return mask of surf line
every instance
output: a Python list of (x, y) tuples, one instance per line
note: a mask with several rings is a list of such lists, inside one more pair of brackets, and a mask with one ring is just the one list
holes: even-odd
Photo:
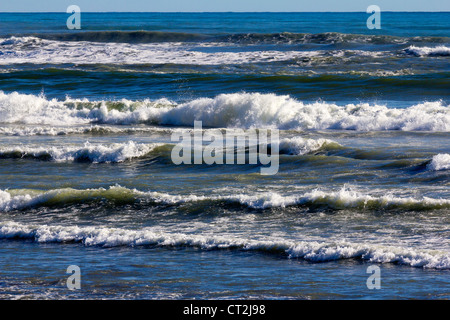
[(210, 129), (203, 131), (202, 121), (194, 121), (194, 127), (193, 132), (184, 131), (182, 132), (173, 132), (171, 136), (171, 141), (177, 143), (172, 150), (171, 155), (171, 160), (175, 165), (188, 164), (205, 164), (210, 165), (215, 164), (262, 165), (260, 169), (261, 175), (274, 175), (278, 173), (279, 165), (279, 131), (276, 129), (225, 129), (225, 138), (221, 129)]

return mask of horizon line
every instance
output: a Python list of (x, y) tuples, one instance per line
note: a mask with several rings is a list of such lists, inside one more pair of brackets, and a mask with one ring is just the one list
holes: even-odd
[[(84, 11), (84, 13), (368, 13), (365, 11)], [(415, 11), (397, 11), (381, 10), (382, 13), (450, 13), (450, 11), (423, 11), (419, 10)], [(0, 14), (7, 13), (61, 13), (68, 14), (64, 11), (0, 11)]]

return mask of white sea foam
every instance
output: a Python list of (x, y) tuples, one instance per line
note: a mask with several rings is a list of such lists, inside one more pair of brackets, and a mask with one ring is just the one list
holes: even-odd
[(89, 123), (89, 120), (81, 118), (77, 112), (77, 110), (71, 109), (55, 99), (48, 100), (42, 96), (28, 95), (16, 93), (6, 94), (0, 91), (0, 122), (5, 123), (43, 124), (48, 125), (72, 125), (76, 124)]
[(79, 242), (87, 246), (99, 246), (103, 247), (155, 245), (165, 247), (183, 246), (196, 247), (209, 250), (214, 249), (235, 249), (262, 251), (285, 255), (291, 258), (301, 258), (309, 261), (320, 262), (353, 258), (357, 258), (376, 263), (395, 263), (424, 268), (450, 269), (450, 256), (445, 252), (361, 243), (352, 243), (343, 241), (335, 242), (301, 241), (284, 240), (267, 238), (263, 240), (248, 238), (244, 238), (232, 235), (205, 235), (164, 232), (150, 228), (136, 230), (100, 227), (60, 226), (21, 224), (14, 222), (0, 222), (0, 239), (15, 239), (19, 238), (30, 239), (40, 243), (55, 242)]
[(42, 96), (22, 94), (15, 92), (8, 94), (0, 91), (0, 123), (15, 124), (13, 123), (29, 124), (63, 126), (76, 126), (95, 122), (124, 124), (125, 123), (136, 123), (152, 121), (157, 122), (163, 112), (167, 112), (172, 103), (166, 99), (161, 99), (153, 101), (147, 100), (136, 102), (124, 99), (117, 102), (123, 105), (124, 110), (120, 111), (115, 109), (109, 110), (105, 101), (95, 101), (91, 102), (86, 99), (68, 99), (61, 101), (54, 99), (49, 100)]
[(221, 94), (214, 98), (199, 98), (186, 103), (177, 105), (165, 99), (136, 101), (122, 100), (118, 102), (123, 106), (119, 109), (108, 107), (109, 102), (68, 99), (64, 101), (48, 100), (45, 97), (15, 93), (6, 94), (0, 91), (0, 123), (16, 123), (61, 126), (96, 123), (128, 125), (142, 123), (164, 125), (192, 126), (195, 120), (203, 120), (203, 126), (221, 128), (269, 128), (290, 129), (336, 129), (366, 131), (400, 130), (409, 131), (450, 131), (450, 107), (440, 102), (426, 102), (402, 109), (364, 103), (341, 106), (324, 102), (304, 103), (287, 96), (280, 96), (273, 94), (247, 93)]
[(21, 195), (12, 195), (8, 192), (6, 191), (0, 190), (0, 211), (5, 212), (7, 212), (12, 210), (21, 209), (23, 208), (31, 205), (33, 201), (33, 197), (32, 195), (28, 193)]
[(89, 133), (89, 128), (71, 127), (73, 128), (61, 127), (49, 127), (35, 126), (29, 127), (21, 125), (20, 126), (10, 127), (0, 127), (0, 134), (10, 136), (37, 136), (41, 135), (56, 136), (61, 135), (76, 134)]
[(3, 46), (13, 45), (16, 46), (24, 45), (28, 46), (33, 45), (38, 45), (42, 43), (42, 39), (35, 37), (19, 37), (11, 36), (13, 37), (5, 38), (0, 38), (0, 45)]
[(176, 125), (192, 125), (194, 120), (202, 120), (205, 126), (218, 127), (273, 127), (281, 129), (341, 129), (367, 131), (390, 130), (401, 130), (410, 131), (414, 130), (445, 131), (450, 131), (450, 107), (444, 105), (440, 102), (429, 102), (416, 105), (405, 109), (391, 108), (379, 105), (359, 104), (352, 104), (344, 106), (320, 102), (306, 104), (286, 96), (279, 96), (272, 94), (242, 93), (240, 94), (223, 94), (211, 99), (207, 98), (195, 100), (178, 106), (170, 110), (162, 116), (161, 122)]
[(450, 48), (445, 46), (427, 47), (423, 47), (411, 46), (403, 50), (407, 53), (410, 54), (417, 56), (450, 56)]
[(434, 171), (445, 170), (449, 170), (450, 168), (450, 154), (438, 154), (433, 157), (431, 161), (427, 166), (428, 169)]
[(66, 127), (41, 126), (25, 125), (9, 125), (11, 126), (0, 127), (0, 135), (13, 136), (58, 136), (67, 135), (90, 134), (98, 135), (109, 134), (133, 134), (137, 133), (158, 134), (170, 134), (174, 132), (189, 132), (193, 129), (185, 128), (174, 128), (150, 126), (119, 126), (97, 125), (78, 126)]
[(54, 161), (89, 161), (95, 163), (101, 163), (122, 162), (131, 159), (141, 157), (147, 154), (153, 149), (160, 144), (138, 144), (130, 141), (126, 143), (119, 143), (108, 145), (85, 143), (84, 147), (72, 146), (67, 146), (63, 147), (57, 146), (44, 147), (40, 146), (16, 146), (0, 147), (0, 157), (16, 157), (49, 158)]
[(250, 195), (240, 194), (242, 195), (224, 196), (218, 198), (222, 199), (237, 202), (248, 206), (252, 208), (262, 209), (274, 207), (286, 207), (294, 205), (324, 205), (335, 209), (358, 208), (393, 208), (397, 207), (402, 208), (445, 208), (450, 206), (450, 200), (444, 199), (436, 199), (425, 197), (420, 199), (411, 197), (398, 197), (393, 195), (373, 196), (354, 191), (344, 188), (338, 191), (323, 191), (318, 189), (299, 195), (294, 195), (286, 196), (273, 192), (265, 194)]
[[(216, 52), (206, 52), (200, 49), (206, 45), (174, 42), (168, 43), (151, 43), (141, 44), (119, 43), (105, 43), (82, 41), (57, 41), (40, 39), (32, 37), (25, 37), (21, 38), (14, 37), (0, 39), (0, 45), (4, 54), (0, 58), (0, 65), (27, 63), (40, 64), (58, 64), (98, 64), (99, 62), (107, 64), (160, 64), (211, 65), (232, 64), (283, 61), (301, 57), (308, 57), (322, 54), (318, 52), (280, 51), (275, 50), (253, 51), (248, 50), (236, 52), (219, 49), (224, 45), (216, 46)], [(211, 42), (205, 46), (212, 46)]]
[[(317, 58), (325, 63), (332, 57), (347, 61), (357, 57), (378, 58), (382, 57), (393, 56), (393, 52), (383, 51), (349, 50), (309, 50), (305, 51), (293, 50), (277, 50), (276, 46), (262, 51), (260, 47), (246, 46), (241, 50), (234, 44), (219, 42), (194, 43), (190, 42), (152, 43), (119, 43), (76, 41), (60, 41), (40, 39), (35, 37), (12, 37), (10, 38), (0, 38), (0, 46), (3, 52), (0, 58), (0, 65), (5, 65), (26, 63), (41, 64), (80, 64), (87, 65), (100, 63), (118, 65), (153, 64), (213, 65), (232, 64), (236, 65), (252, 63), (290, 61), (303, 64), (312, 58)], [(208, 47), (214, 47), (214, 51), (204, 49)]]

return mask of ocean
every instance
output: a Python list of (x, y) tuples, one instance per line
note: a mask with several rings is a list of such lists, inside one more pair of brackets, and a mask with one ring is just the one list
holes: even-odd
[[(365, 13), (81, 13), (81, 30), (68, 30), (66, 13), (0, 13), (0, 299), (450, 299), (450, 13), (381, 13), (381, 29), (367, 29)], [(195, 121), (202, 121), (204, 134), (268, 129), (279, 130), (279, 171), (273, 175), (261, 175), (262, 164), (175, 164), (172, 159), (173, 134), (192, 134)], [(81, 289), (68, 289), (68, 266), (79, 266)], [(369, 286), (372, 268), (378, 269), (379, 287)]]

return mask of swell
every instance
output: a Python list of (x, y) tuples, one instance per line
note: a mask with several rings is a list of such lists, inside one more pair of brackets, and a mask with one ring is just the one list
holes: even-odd
[[(379, 69), (363, 70), (352, 68), (344, 70), (340, 67), (335, 71), (325, 65), (312, 70), (301, 68), (287, 69), (283, 66), (264, 66), (250, 65), (238, 68), (223, 68), (223, 66), (210, 66), (205, 69), (200, 66), (164, 65), (114, 66), (98, 64), (89, 66), (73, 66), (76, 70), (45, 66), (37, 71), (35, 66), (21, 66), (22, 70), (10, 70), (0, 74), (1, 87), (4, 92), (27, 92), (36, 93), (42, 90), (41, 78), (55, 79), (46, 85), (46, 92), (55, 96), (63, 97), (69, 94), (65, 86), (61, 87), (59, 80), (61, 77), (67, 86), (77, 87), (84, 95), (98, 96), (106, 89), (116, 96), (126, 98), (130, 96), (130, 92), (137, 97), (149, 97), (154, 91), (159, 97), (161, 88), (168, 91), (167, 95), (177, 96), (180, 84), (180, 78), (183, 78), (184, 85), (200, 95), (204, 92), (208, 95), (231, 92), (238, 92), (243, 88), (255, 92), (273, 92), (275, 87), (278, 94), (290, 94), (304, 99), (315, 100), (319, 97), (332, 99), (343, 98), (348, 101), (374, 99), (411, 100), (420, 101), (424, 99), (447, 100), (450, 96), (447, 89), (450, 85), (450, 73), (435, 65), (425, 70), (421, 67), (417, 70), (409, 64), (406, 69)], [(115, 87), (118, 81), (124, 84), (123, 89)], [(403, 93), (399, 98), (398, 91), (399, 86)], [(148, 89), (154, 87), (155, 91)]]
[(89, 31), (83, 32), (56, 34), (38, 34), (32, 35), (44, 39), (62, 41), (78, 41), (101, 42), (135, 43), (149, 43), (172, 42), (180, 42), (203, 41), (210, 38), (206, 35), (188, 33), (172, 32), (150, 31), (142, 31), (101, 31), (95, 32)]
[(92, 204), (98, 207), (98, 202), (122, 204), (136, 204), (144, 206), (160, 205), (175, 206), (184, 204), (196, 206), (208, 204), (216, 206), (227, 206), (231, 207), (239, 206), (251, 209), (261, 210), (273, 208), (300, 207), (340, 210), (346, 209), (353, 210), (411, 210), (416, 211), (446, 209), (450, 209), (450, 199), (437, 199), (426, 197), (419, 198), (409, 197), (400, 197), (392, 195), (386, 195), (380, 196), (365, 194), (345, 188), (337, 191), (324, 191), (317, 189), (292, 195), (284, 195), (274, 192), (263, 192), (252, 194), (214, 195), (197, 195), (193, 194), (183, 195), (173, 195), (165, 193), (150, 191), (146, 192), (117, 186), (112, 186), (107, 189), (103, 188), (78, 190), (70, 188), (49, 190), (48, 191), (21, 189), (0, 191), (0, 212), (8, 212), (18, 210), (26, 210), (31, 208), (48, 207), (64, 207), (70, 204)]
[(352, 43), (375, 44), (393, 44), (416, 43), (446, 43), (450, 42), (450, 38), (446, 37), (432, 37), (428, 36), (408, 37), (402, 37), (383, 35), (373, 35), (351, 34), (332, 32), (314, 34), (308, 33), (292, 33), (288, 32), (274, 33), (247, 33), (220, 35), (184, 33), (178, 32), (142, 31), (102, 31), (94, 32), (90, 31), (82, 32), (58, 34), (31, 34), (29, 35), (43, 39), (62, 41), (81, 41), (104, 42), (137, 43), (176, 42), (201, 41), (210, 42), (214, 41), (235, 43), (242, 44), (260, 44), (264, 43), (275, 44), (339, 44)]
[(101, 227), (55, 226), (45, 225), (21, 224), (13, 222), (0, 222), (0, 239), (20, 239), (31, 240), (41, 243), (81, 243), (86, 246), (113, 247), (122, 246), (192, 247), (207, 250), (244, 250), (262, 252), (293, 259), (302, 259), (313, 262), (323, 262), (347, 259), (355, 259), (377, 263), (392, 263), (427, 269), (450, 269), (450, 256), (444, 252), (362, 243), (354, 243), (342, 241), (336, 242), (299, 241), (285, 240), (262, 240), (222, 235), (207, 236), (191, 234), (154, 231), (150, 228), (137, 230)]
[[(136, 85), (133, 81), (169, 80), (177, 80), (181, 77), (186, 77), (185, 82), (224, 80), (228, 83), (253, 82), (270, 83), (282, 82), (288, 84), (302, 84), (335, 82), (338, 84), (353, 81), (350, 85), (361, 89), (365, 83), (375, 86), (382, 84), (382, 79), (389, 79), (393, 84), (419, 86), (430, 88), (447, 85), (449, 73), (446, 69), (447, 65), (443, 61), (440, 65), (432, 61), (424, 61), (417, 65), (412, 65), (410, 61), (404, 59), (399, 63), (391, 65), (388, 59), (378, 58), (376, 62), (370, 58), (356, 59), (350, 62), (338, 57), (304, 59), (297, 57), (266, 63), (262, 62), (247, 63), (242, 59), (240, 65), (214, 63), (210, 65), (192, 63), (188, 64), (178, 63), (125, 63), (121, 64), (97, 63), (76, 63), (72, 61), (62, 64), (47, 62), (32, 64), (23, 63), (17, 66), (0, 65), (0, 79), (7, 79), (12, 82), (39, 80), (43, 77), (65, 77), (66, 84), (79, 85), (83, 84), (78, 77), (85, 76), (84, 81), (100, 79), (105, 80), (127, 80)], [(370, 63), (379, 64), (375, 69), (361, 64)], [(52, 82), (47, 87), (51, 88)]]
[(282, 33), (272, 33), (268, 34), (260, 33), (234, 34), (219, 37), (220, 40), (234, 43), (255, 44), (268, 43), (279, 44), (283, 43), (292, 44), (344, 44), (348, 43), (369, 44), (376, 44), (380, 45), (387, 44), (424, 43), (448, 43), (450, 38), (446, 37), (429, 37), (425, 36), (421, 37), (402, 37), (383, 35), (373, 35), (349, 34), (334, 32), (316, 33), (318, 34), (306, 33), (294, 33), (284, 32)]

